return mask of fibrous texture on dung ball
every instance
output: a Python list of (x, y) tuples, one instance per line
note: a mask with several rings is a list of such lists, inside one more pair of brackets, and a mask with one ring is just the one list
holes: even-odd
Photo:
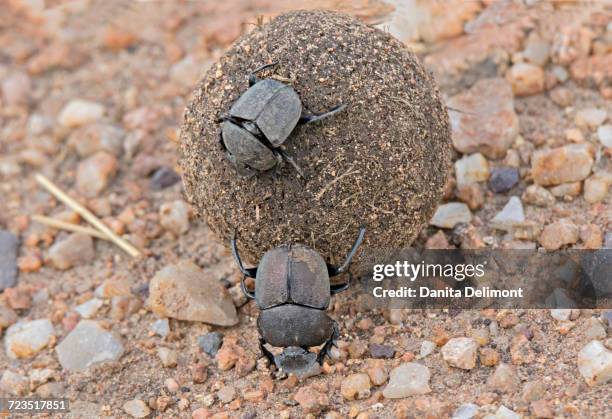
[[(188, 199), (221, 240), (229, 241), (235, 231), (243, 258), (256, 264), (265, 251), (284, 243), (298, 242), (314, 248), (329, 262), (336, 263), (343, 259), (357, 236), (360, 224), (368, 228), (362, 249), (407, 247), (426, 224), (436, 208), (446, 181), (450, 159), (450, 135), (447, 112), (434, 81), (412, 53), (390, 35), (347, 16), (330, 11), (297, 11), (280, 16), (269, 23), (253, 29), (234, 44), (208, 72), (198, 87), (186, 112), (181, 134), (182, 163), (185, 188)], [(299, 95), (306, 112), (321, 113), (341, 103), (347, 108), (330, 118), (313, 124), (298, 126), (283, 145), (284, 151), (293, 158), (305, 174), (304, 180), (290, 164), (246, 178), (239, 176), (227, 159), (221, 142), (219, 120), (248, 87), (247, 76), (252, 69), (277, 61), (277, 66), (259, 74), (260, 78), (272, 77), (291, 85)]]

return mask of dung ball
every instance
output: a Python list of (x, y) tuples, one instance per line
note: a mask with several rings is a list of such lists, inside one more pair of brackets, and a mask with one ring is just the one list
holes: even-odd
[[(268, 23), (254, 28), (235, 43), (209, 70), (198, 86), (186, 111), (181, 133), (181, 161), (186, 197), (220, 240), (228, 242), (236, 234), (241, 257), (255, 265), (267, 250), (285, 243), (301, 243), (315, 249), (330, 263), (341, 263), (356, 238), (361, 224), (367, 228), (362, 250), (407, 247), (430, 220), (442, 195), (450, 164), (450, 132), (447, 112), (434, 80), (409, 50), (391, 35), (345, 15), (329, 11), (295, 11), (277, 17)], [(259, 78), (272, 78), (290, 85), (299, 95), (304, 113), (315, 114), (322, 113), (340, 104), (347, 107), (332, 117), (312, 124), (298, 125), (282, 146), (285, 153), (293, 158), (304, 174), (303, 179), (292, 165), (286, 164), (247, 178), (239, 175), (228, 160), (222, 143), (220, 118), (227, 115), (232, 105), (249, 87), (247, 77), (252, 70), (274, 61), (279, 64), (259, 74)]]

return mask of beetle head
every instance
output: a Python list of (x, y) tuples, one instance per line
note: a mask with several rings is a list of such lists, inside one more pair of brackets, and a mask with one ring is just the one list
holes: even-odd
[(281, 354), (274, 356), (274, 362), (277, 368), (282, 370), (288, 374), (292, 373), (298, 376), (302, 376), (307, 374), (317, 367), (319, 366), (317, 360), (317, 355), (302, 348), (293, 346), (285, 348)]

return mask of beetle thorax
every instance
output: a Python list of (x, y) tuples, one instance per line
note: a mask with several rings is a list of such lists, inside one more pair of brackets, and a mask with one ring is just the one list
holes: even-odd
[(323, 310), (327, 308), (330, 300), (330, 284), (327, 266), (322, 257), (314, 250), (302, 245), (296, 244), (290, 246), (286, 245), (278, 247), (267, 252), (261, 260), (258, 268), (256, 280), (256, 297), (259, 307), (264, 309), (282, 304), (290, 303)]

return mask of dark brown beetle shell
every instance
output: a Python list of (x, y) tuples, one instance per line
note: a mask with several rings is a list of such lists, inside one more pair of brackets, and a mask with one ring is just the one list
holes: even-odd
[(287, 347), (291, 346), (306, 347), (318, 346), (322, 344), (331, 337), (333, 329), (333, 321), (324, 310), (289, 304), (285, 305), (279, 306), (262, 310), (257, 322), (258, 329), (260, 334), (267, 343), (277, 347)]
[(272, 79), (265, 79), (259, 81), (240, 96), (230, 109), (230, 116), (253, 122), (270, 142), (273, 147), (278, 147), (287, 139), (297, 124), (302, 112), (302, 105), (299, 97), (291, 86)]
[(330, 283), (327, 265), (321, 256), (315, 251), (303, 245), (296, 244), (281, 246), (268, 251), (261, 260), (257, 270), (256, 279), (255, 296), (258, 306), (263, 310), (283, 304), (295, 304), (321, 310), (326, 310), (330, 302)]

